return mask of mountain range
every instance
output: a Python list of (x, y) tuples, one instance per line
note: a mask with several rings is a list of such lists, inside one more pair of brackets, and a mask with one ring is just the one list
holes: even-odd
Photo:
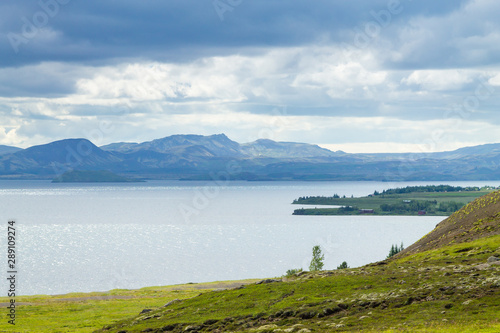
[(239, 180), (366, 180), (389, 181), (418, 180), (426, 181), (473, 180), (500, 180), (500, 144), (490, 144), (463, 148), (450, 152), (403, 154), (350, 154), (340, 151), (332, 151), (312, 144), (289, 142), (279, 142), (263, 139), (243, 144), (230, 140), (224, 133), (210, 136), (194, 135), (175, 135), (142, 143), (120, 142), (98, 147), (86, 139), (67, 139), (23, 149), (7, 146), (0, 146), (0, 178), (9, 179), (51, 179), (69, 170), (107, 170), (118, 174), (147, 179), (165, 179), (208, 180), (216, 178)]

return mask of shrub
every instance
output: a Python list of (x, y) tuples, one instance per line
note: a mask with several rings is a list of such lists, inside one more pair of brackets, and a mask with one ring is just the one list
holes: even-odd
[(287, 270), (285, 275), (286, 277), (290, 277), (296, 274), (297, 273), (301, 272), (304, 270), (301, 268), (299, 269), (291, 269)]
[(349, 268), (349, 267), (346, 261), (342, 262), (338, 267), (337, 265), (337, 269), (345, 269)]

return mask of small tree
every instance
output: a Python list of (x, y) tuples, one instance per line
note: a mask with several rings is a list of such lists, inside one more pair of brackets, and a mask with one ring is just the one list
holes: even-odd
[(345, 269), (349, 268), (349, 267), (346, 261), (342, 262), (338, 267), (337, 265), (337, 269)]
[(314, 271), (318, 271), (322, 270), (324, 265), (323, 261), (325, 256), (321, 253), (321, 249), (319, 245), (317, 245), (313, 247), (313, 257), (310, 264), (309, 269), (312, 273)]

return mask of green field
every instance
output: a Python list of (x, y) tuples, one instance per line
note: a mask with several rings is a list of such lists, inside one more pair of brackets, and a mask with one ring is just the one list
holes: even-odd
[[(469, 191), (441, 192), (422, 192), (416, 191), (408, 193), (384, 194), (373, 195), (356, 198), (340, 197), (336, 196), (330, 197), (305, 197), (294, 200), (293, 204), (306, 206), (294, 211), (294, 215), (358, 215), (362, 214), (377, 215), (419, 215), (419, 211), (425, 211), (425, 215), (436, 216), (448, 216), (459, 209), (466, 204), (481, 196), (492, 192), (493, 190), (489, 188), (477, 189), (479, 190)], [(330, 205), (341, 206), (341, 208), (321, 208), (321, 205)], [(368, 210), (373, 210), (373, 213), (360, 212), (361, 209)], [(309, 205), (314, 205), (314, 208), (308, 208)]]
[[(160, 287), (149, 287), (136, 290), (130, 290), (120, 289), (107, 292), (77, 293), (51, 296), (47, 295), (25, 296), (16, 297), (16, 326), (7, 323), (7, 315), (0, 322), (0, 332), (91, 332), (122, 319), (139, 314), (143, 309), (160, 307), (175, 299), (185, 299), (194, 297), (204, 293), (219, 289), (231, 288), (257, 281), (255, 280), (244, 280), (242, 281), (232, 281), (179, 285)], [(6, 315), (9, 299), (1, 296), (0, 301)]]

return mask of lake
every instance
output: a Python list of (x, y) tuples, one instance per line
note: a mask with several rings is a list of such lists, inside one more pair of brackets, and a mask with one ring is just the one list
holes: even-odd
[[(18, 292), (25, 295), (99, 291), (121, 288), (131, 289), (149, 286), (250, 278), (263, 278), (281, 276), (290, 268), (308, 268), (313, 246), (320, 245), (325, 256), (325, 269), (333, 269), (346, 260), (351, 268), (384, 259), (388, 253), (392, 244), (411, 244), (433, 229), (443, 217), (351, 216), (292, 216), (293, 210), (304, 206), (291, 204), (292, 200), (301, 196), (324, 195), (362, 196), (389, 188), (416, 185), (442, 184), (444, 182), (413, 182), (395, 183), (373, 182), (211, 182), (153, 181), (142, 183), (92, 184), (53, 184), (47, 181), (4, 181), (0, 182), (0, 219), (4, 224), (5, 236), (1, 238), (1, 247), (6, 248), (7, 221), (15, 218), (17, 231)], [(446, 182), (451, 185), (469, 186), (500, 185), (500, 181)], [(5, 259), (3, 272), (7, 271)]]

